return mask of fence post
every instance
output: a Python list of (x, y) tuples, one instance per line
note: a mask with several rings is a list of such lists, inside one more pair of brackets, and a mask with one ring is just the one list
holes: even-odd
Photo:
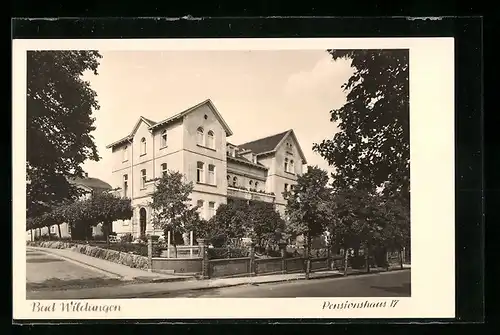
[(281, 254), (282, 261), (281, 259), (282, 265), (282, 272), (284, 275), (287, 271), (286, 268), (286, 249), (287, 243), (283, 242), (282, 241), (279, 245)]
[(209, 278), (209, 262), (207, 248), (206, 244), (205, 239), (197, 239), (200, 248), (200, 252), (202, 259), (202, 271), (201, 275), (202, 279), (206, 279)]
[(255, 262), (255, 243), (252, 241), (249, 246), (249, 253), (250, 261), (249, 268), (250, 276), (256, 275), (255, 274), (255, 269), (256, 271)]
[(153, 247), (153, 243), (152, 238), (150, 235), (148, 238), (148, 271), (151, 272), (152, 270), (152, 265)]

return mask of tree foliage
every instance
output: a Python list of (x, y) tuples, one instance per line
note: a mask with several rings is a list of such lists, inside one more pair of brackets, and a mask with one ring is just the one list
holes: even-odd
[(329, 207), (330, 215), (330, 222), (327, 228), (334, 243), (346, 249), (351, 248), (356, 250), (362, 247), (368, 250), (372, 248), (399, 249), (408, 244), (410, 236), (410, 221), (408, 208), (398, 199), (392, 198), (376, 192), (369, 193), (364, 190), (349, 188), (350, 189), (337, 190), (331, 199), (331, 203)]
[[(162, 177), (155, 181), (157, 183), (156, 188), (152, 195), (152, 201), (150, 205), (152, 209), (152, 217), (153, 225), (163, 230), (166, 236), (170, 230), (173, 234), (182, 234), (188, 232), (190, 228), (194, 226), (200, 220), (197, 207), (191, 205), (190, 195), (193, 190), (193, 186), (192, 182), (186, 182), (183, 174), (177, 171), (167, 171)], [(175, 252), (177, 252), (175, 240), (174, 238), (174, 246)]]
[(248, 234), (256, 244), (258, 246), (262, 248), (269, 248), (277, 245), (283, 238), (285, 227), (285, 223), (284, 221), (271, 203), (261, 202), (250, 202), (249, 207), (248, 223), (247, 224), (249, 230)]
[(227, 204), (221, 204), (217, 209), (215, 216), (203, 224), (200, 228), (204, 230), (203, 235), (211, 241), (214, 246), (220, 247), (229, 244), (232, 239), (250, 238), (258, 247), (263, 248), (276, 245), (281, 240), (285, 225), (283, 220), (275, 209), (273, 204), (264, 202), (256, 201), (248, 202), (245, 200), (234, 199)]
[(131, 200), (126, 198), (119, 198), (111, 194), (104, 192), (97, 192), (90, 197), (72, 202), (67, 202), (54, 207), (49, 211), (34, 217), (27, 218), (27, 229), (47, 227), (64, 223), (68, 223), (71, 227), (72, 238), (79, 239), (90, 238), (89, 233), (92, 227), (102, 223), (104, 233), (106, 238), (109, 236), (110, 226), (113, 221), (130, 219), (133, 215), (131, 204)]
[(209, 232), (207, 233), (212, 243), (216, 246), (220, 246), (227, 243), (229, 239), (239, 239), (245, 237), (248, 231), (248, 215), (249, 211), (248, 204), (243, 200), (234, 200), (227, 204), (222, 204), (217, 208), (216, 213), (208, 222), (208, 226)]
[(385, 50), (327, 50), (333, 59), (345, 58), (351, 60), (354, 73), (342, 87), (347, 93), (347, 101), (341, 108), (330, 111), (330, 120), (337, 123), (339, 131), (331, 138), (315, 144), (312, 148), (336, 168), (333, 174), (335, 187), (342, 189), (349, 187), (371, 191), (379, 187), (383, 187), (385, 194), (409, 199), (409, 54), (408, 50)]
[(329, 213), (328, 208), (330, 195), (330, 191), (327, 187), (328, 181), (328, 176), (327, 172), (315, 166), (308, 166), (307, 172), (299, 176), (293, 191), (284, 193), (287, 203), (285, 212), (288, 218), (288, 223), (287, 228), (292, 235), (304, 235), (306, 239), (306, 245), (309, 247), (312, 238), (323, 234), (329, 219), (328, 215)]
[(96, 76), (101, 56), (97, 51), (28, 51), (27, 56), (27, 193), (27, 216), (36, 216), (48, 211), (62, 200), (78, 196), (78, 189), (71, 185), (67, 179), (73, 177), (82, 177), (83, 173), (81, 165), (85, 160), (99, 160), (98, 152), (91, 133), (95, 128), (92, 112), (99, 109), (95, 91), (91, 89), (90, 84), (81, 78), (86, 71), (92, 71)]

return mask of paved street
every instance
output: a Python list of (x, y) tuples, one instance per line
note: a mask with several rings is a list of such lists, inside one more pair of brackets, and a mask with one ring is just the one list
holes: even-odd
[(410, 291), (410, 271), (398, 271), (393, 272), (336, 278), (316, 279), (307, 281), (303, 280), (290, 282), (263, 284), (259, 284), (212, 289), (158, 293), (147, 295), (147, 298), (192, 297), (215, 298), (253, 298), (319, 297), (408, 297), (411, 295)]
[(40, 251), (26, 250), (26, 287), (28, 298), (30, 291), (76, 288), (114, 285), (118, 285), (122, 284), (120, 280), (111, 277), (102, 272)]

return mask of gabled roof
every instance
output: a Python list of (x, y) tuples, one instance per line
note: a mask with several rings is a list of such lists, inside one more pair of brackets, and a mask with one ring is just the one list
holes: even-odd
[(284, 132), (277, 134), (269, 136), (256, 140), (239, 145), (237, 146), (244, 150), (250, 150), (258, 156), (275, 152), (277, 149), (288, 136), (292, 136), (297, 145), (297, 148), (301, 157), (303, 164), (307, 164), (307, 161), (293, 130), (291, 129)]
[(204, 101), (181, 112), (162, 121), (161, 121), (150, 127), (150, 129), (154, 129), (158, 127), (174, 121), (185, 116), (204, 105), (208, 105), (213, 112), (216, 117), (223, 127), (226, 133), (227, 137), (232, 135), (233, 133), (232, 131), (224, 120), (211, 100), (209, 99)]
[(249, 150), (258, 155), (264, 153), (270, 152), (276, 150), (277, 147), (286, 134), (288, 134), (289, 130), (284, 132), (259, 139), (239, 145), (238, 146), (239, 148)]
[(210, 99), (204, 101), (181, 112), (159, 122), (154, 121), (141, 116), (134, 127), (131, 133), (125, 137), (105, 147), (107, 148), (111, 148), (117, 145), (126, 141), (130, 141), (133, 137), (139, 126), (141, 122), (145, 122), (148, 126), (148, 130), (153, 130), (159, 127), (175, 121), (180, 119), (197, 109), (204, 105), (208, 105), (213, 112), (216, 117), (223, 127), (226, 133), (226, 136), (231, 136), (233, 133), (218, 111), (213, 103)]
[(85, 178), (73, 178), (69, 179), (69, 182), (75, 185), (82, 186), (84, 186), (93, 190), (105, 190), (112, 189), (111, 185), (97, 178), (87, 177)]

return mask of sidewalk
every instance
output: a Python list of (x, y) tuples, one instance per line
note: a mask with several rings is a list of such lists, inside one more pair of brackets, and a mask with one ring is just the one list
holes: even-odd
[[(156, 283), (133, 284), (113, 287), (103, 287), (72, 290), (44, 292), (30, 292), (30, 299), (115, 299), (138, 298), (147, 298), (156, 294), (161, 293), (167, 294), (173, 292), (212, 289), (244, 285), (250, 285), (293, 281), (305, 279), (305, 273), (297, 273), (293, 274), (285, 274), (254, 276), (250, 277), (226, 278), (202, 280), (193, 280)], [(363, 271), (349, 271), (348, 276), (343, 276), (343, 272), (335, 271), (323, 271), (310, 274), (310, 279), (331, 278), (346, 279), (355, 275), (364, 276), (389, 274), (394, 271), (399, 271), (409, 270), (410, 266), (406, 266), (403, 270), (400, 267), (394, 268), (389, 271), (372, 269), (370, 273)]]
[(27, 246), (27, 250), (37, 250), (69, 261), (105, 274), (109, 277), (119, 279), (123, 281), (131, 281), (136, 280), (151, 282), (181, 281), (194, 278), (192, 277), (151, 272), (139, 269), (132, 268), (125, 265), (120, 264), (89, 256), (67, 249), (53, 249)]

